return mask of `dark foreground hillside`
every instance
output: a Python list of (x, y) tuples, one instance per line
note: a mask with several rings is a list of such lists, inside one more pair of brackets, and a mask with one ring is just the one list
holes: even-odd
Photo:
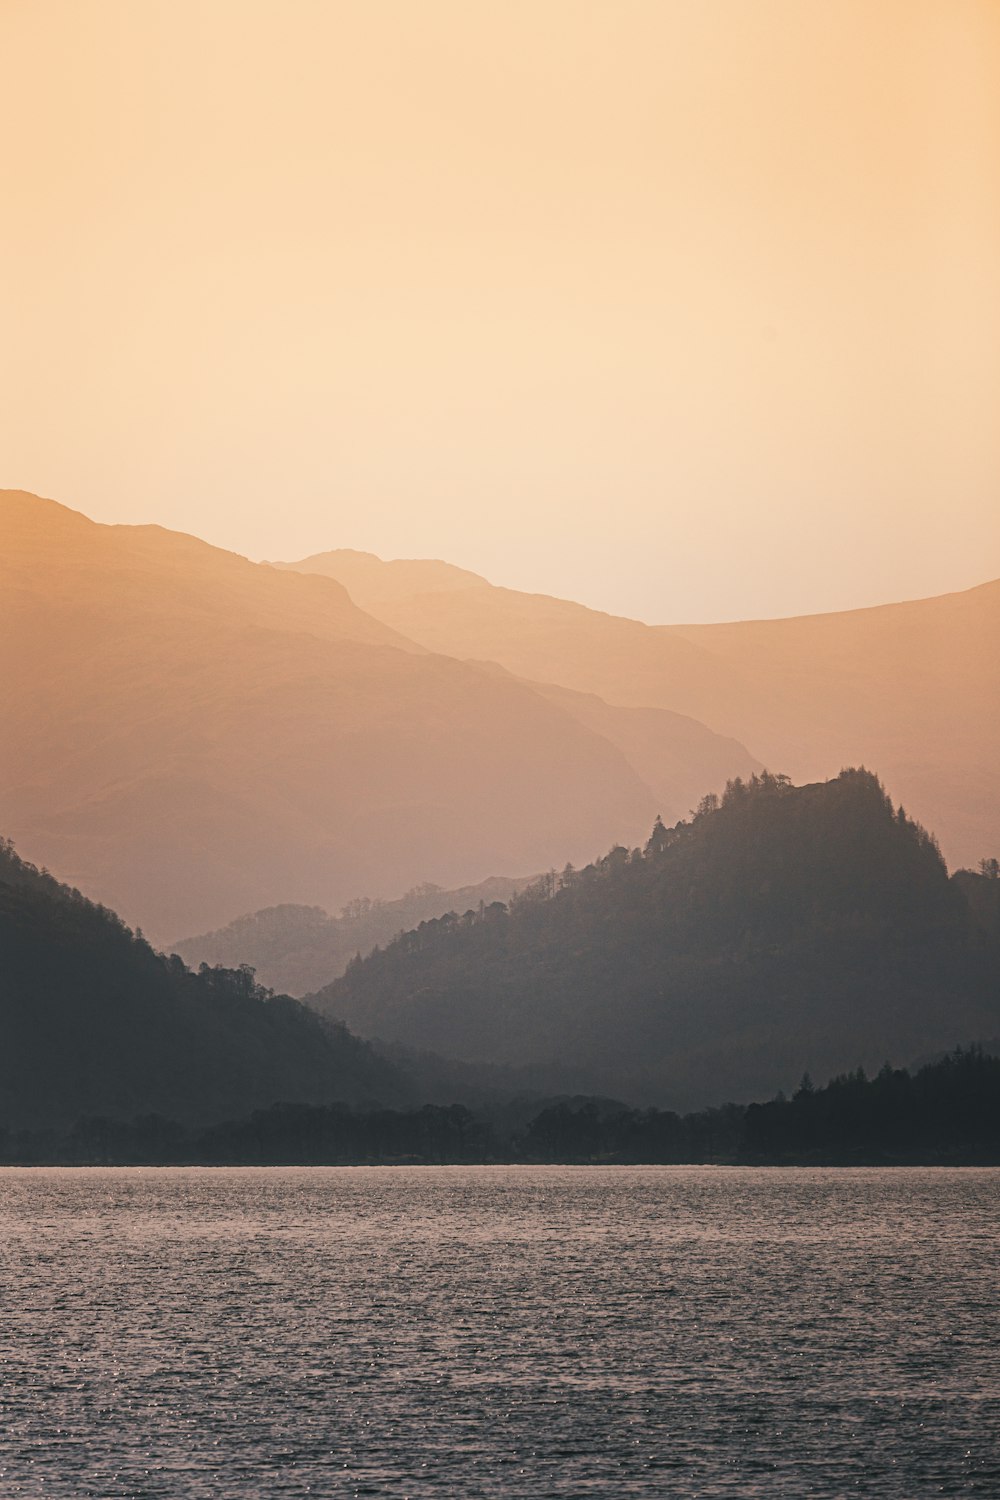
[(1000, 1032), (1000, 943), (982, 887), (994, 883), (966, 872), (951, 881), (933, 839), (892, 804), (874, 774), (854, 769), (829, 782), (797, 787), (768, 774), (730, 784), (723, 799), (706, 798), (692, 821), (655, 829), (645, 849), (617, 848), (593, 865), (541, 881), (512, 901), (428, 922), (349, 968), (344, 976), (312, 998), (317, 1009), (363, 1035), (478, 1061), (549, 1068), (559, 1086), (691, 1109), (721, 1098), (761, 1098), (793, 1085), (805, 1064), (822, 1076), (935, 1053)]
[(0, 1127), (61, 1126), (95, 1112), (122, 1117), (155, 1111), (191, 1121), (213, 1120), (290, 1098), (321, 1103), (337, 1100), (396, 1102), (407, 1095), (397, 1071), (341, 1027), (329, 1026), (296, 1001), (261, 990), (248, 969), (189, 971), (178, 957), (163, 958), (112, 914), (19, 859), (9, 844), (0, 840)]

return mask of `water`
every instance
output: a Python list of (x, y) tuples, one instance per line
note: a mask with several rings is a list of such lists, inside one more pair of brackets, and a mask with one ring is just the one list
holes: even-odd
[(617, 1168), (0, 1169), (0, 1495), (79, 1497), (476, 1496), (863, 1496), (1000, 1495), (1000, 1170), (786, 1170)]

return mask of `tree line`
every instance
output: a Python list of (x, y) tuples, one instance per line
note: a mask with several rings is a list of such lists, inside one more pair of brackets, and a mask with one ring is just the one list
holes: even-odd
[(0, 1132), (0, 1159), (3, 1163), (282, 1165), (437, 1164), (521, 1163), (530, 1164), (1000, 1164), (1000, 1057), (977, 1046), (954, 1052), (913, 1072), (886, 1065), (871, 1079), (860, 1068), (816, 1089), (806, 1075), (793, 1096), (745, 1106), (733, 1104), (682, 1115), (668, 1110), (632, 1108), (613, 1100), (578, 1096), (544, 1104), (524, 1125), (513, 1128), (462, 1105), (427, 1105), (411, 1109), (353, 1109), (346, 1105), (279, 1104), (236, 1121), (195, 1128), (153, 1114), (125, 1121), (89, 1116), (65, 1134), (50, 1130)]

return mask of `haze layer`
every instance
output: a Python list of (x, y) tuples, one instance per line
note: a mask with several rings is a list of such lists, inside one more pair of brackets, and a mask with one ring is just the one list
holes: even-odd
[[(6, 491), (0, 500), (0, 674), (5, 709), (0, 764), (4, 831), (31, 857), (166, 941), (278, 900), (337, 905), (358, 894), (396, 895), (424, 879), (451, 886), (497, 873), (526, 873), (587, 857), (621, 836), (640, 837), (663, 801), (617, 743), (587, 721), (594, 717), (512, 678), (424, 650), (361, 610), (335, 580), (282, 572), (157, 527), (101, 527), (51, 501)], [(662, 763), (680, 766), (669, 810), (679, 816), (706, 775), (716, 783), (757, 764), (743, 747), (673, 714), (658, 713), (651, 732), (662, 743)]]

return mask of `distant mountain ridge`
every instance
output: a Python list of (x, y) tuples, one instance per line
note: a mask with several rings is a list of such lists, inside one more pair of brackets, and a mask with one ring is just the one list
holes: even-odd
[[(282, 902), (337, 908), (361, 890), (388, 897), (428, 880), (450, 889), (497, 873), (533, 870), (591, 857), (623, 828), (637, 836), (662, 804), (662, 789), (649, 786), (622, 746), (532, 685), (426, 649), (370, 615), (334, 580), (257, 564), (160, 527), (103, 527), (54, 502), (12, 491), (0, 492), (0, 810), (7, 832), (38, 859), (151, 933), (157, 941), (221, 925), (237, 914)], [(720, 784), (755, 764), (747, 752), (705, 733)], [(699, 761), (700, 748), (671, 750), (676, 725), (661, 720), (665, 759)]]
[(447, 891), (428, 883), (391, 902), (357, 897), (334, 918), (321, 908), (283, 904), (240, 917), (217, 931), (180, 940), (169, 946), (188, 963), (234, 967), (244, 963), (253, 967), (261, 984), (297, 997), (323, 986), (343, 972), (348, 962), (358, 954), (364, 955), (419, 922), (453, 911), (459, 913), (498, 901), (506, 902), (535, 878), (492, 877), (473, 886)]
[(826, 778), (861, 759), (880, 766), (892, 794), (937, 831), (950, 861), (971, 864), (1000, 848), (1000, 583), (930, 601), (800, 620), (697, 627), (651, 627), (546, 597), (498, 588), (447, 563), (383, 562), (369, 554), (331, 552), (292, 566), (259, 564), (158, 527), (100, 526), (61, 505), (15, 490), (0, 493), (0, 816), (21, 847), (163, 941), (177, 933), (217, 929), (238, 914), (282, 903), (336, 909), (363, 889), (387, 899), (424, 881), (455, 889), (500, 873), (586, 862), (615, 838), (636, 841), (659, 811), (669, 823), (683, 817), (703, 792), (778, 763), (802, 780)]
[(449, 1052), (462, 1060), (573, 1074), (577, 1090), (689, 1109), (724, 1099), (762, 1098), (795, 1084), (804, 1066), (822, 1077), (895, 1058), (907, 1060), (996, 1035), (1000, 1016), (1000, 881), (967, 872), (950, 878), (931, 837), (892, 804), (874, 774), (855, 769), (828, 782), (797, 787), (768, 774), (731, 785), (722, 799), (707, 797), (692, 820), (668, 829), (658, 822), (645, 849), (616, 848), (596, 864), (529, 888), (506, 906), (425, 923), (349, 969), (309, 1002), (368, 1038)]
[(442, 560), (383, 560), (374, 554), (353, 549), (336, 549), (316, 554), (297, 563), (272, 563), (276, 569), (337, 578), (349, 592), (374, 601), (405, 600), (415, 593), (446, 593), (472, 588), (493, 587), (485, 577)]
[(381, 564), (334, 550), (287, 566), (337, 579), (370, 613), (428, 649), (497, 663), (521, 679), (596, 695), (610, 705), (664, 709), (688, 716), (719, 735), (735, 738), (759, 764), (780, 765), (797, 781), (830, 778), (848, 764), (877, 764), (892, 794), (935, 830), (952, 865), (974, 862), (1000, 847), (1000, 580), (957, 594), (830, 614), (734, 624), (653, 626), (607, 614), (564, 600), (494, 586), (473, 574), (442, 588), (442, 563), (413, 561)]

